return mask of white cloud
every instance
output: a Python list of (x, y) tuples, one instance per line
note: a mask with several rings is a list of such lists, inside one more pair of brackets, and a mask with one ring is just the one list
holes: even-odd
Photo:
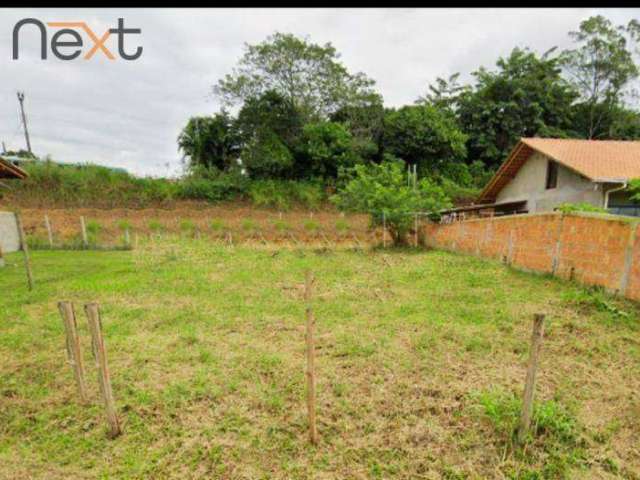
[[(39, 10), (5, 9), (0, 19), (0, 136), (10, 148), (21, 148), (24, 143), (17, 116), (16, 90), (24, 90), (33, 148), (39, 155), (50, 154), (56, 159), (75, 162), (91, 162), (126, 168), (135, 173), (162, 175), (180, 171), (181, 165), (175, 138), (190, 115), (213, 113), (220, 106), (209, 95), (211, 85), (230, 70), (242, 53), (244, 44), (258, 42), (275, 31), (307, 35), (316, 43), (332, 42), (341, 53), (344, 63), (353, 71), (363, 71), (375, 80), (388, 106), (412, 103), (436, 77), (460, 71), (465, 79), (481, 65), (492, 67), (499, 56), (507, 54), (514, 46), (528, 46), (538, 51), (568, 44), (567, 31), (577, 28), (580, 21), (595, 13), (602, 13), (617, 23), (625, 23), (638, 14), (639, 10), (538, 9), (504, 10), (445, 9), (429, 10), (336, 9), (274, 10), (116, 10)], [(35, 36), (24, 34), (20, 61), (11, 60), (11, 34), (16, 21), (32, 16), (43, 21), (85, 21), (99, 35), (123, 17), (126, 26), (143, 29), (141, 36), (131, 36), (131, 51), (139, 40), (144, 49), (143, 57), (133, 62), (107, 60), (99, 51), (91, 61), (64, 62), (51, 57), (45, 61), (39, 60)], [(112, 51), (116, 50), (115, 36), (107, 40)]]

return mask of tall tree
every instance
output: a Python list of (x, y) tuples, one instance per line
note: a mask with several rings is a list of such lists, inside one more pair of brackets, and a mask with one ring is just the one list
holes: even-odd
[(240, 138), (234, 126), (232, 117), (227, 112), (223, 111), (209, 117), (191, 117), (181, 132), (178, 138), (178, 147), (185, 157), (191, 170), (200, 167), (226, 170), (237, 161), (240, 149)]
[(297, 37), (291, 34), (276, 33), (257, 45), (246, 45), (245, 52), (232, 73), (227, 75), (213, 87), (213, 92), (227, 104), (236, 104), (244, 102), (250, 98), (257, 98), (268, 91), (275, 91), (283, 97), (307, 119), (322, 119), (345, 106), (356, 105), (363, 101), (377, 96), (373, 89), (374, 82), (362, 73), (351, 74), (339, 60), (339, 54), (331, 44), (319, 45)]
[(489, 71), (482, 67), (473, 74), (475, 81), (473, 88), (462, 89), (455, 101), (455, 109), (460, 127), (469, 136), (467, 146), (470, 160), (481, 160), (488, 166), (493, 168), (500, 164), (520, 137), (535, 136), (546, 136), (563, 137), (572, 135), (572, 105), (577, 95), (575, 91), (562, 77), (558, 57), (553, 55), (551, 50), (540, 56), (526, 49), (515, 48), (508, 57), (497, 60), (497, 70)]
[(588, 138), (607, 138), (609, 133), (603, 124), (616, 108), (624, 103), (625, 90), (638, 75), (638, 70), (628, 45), (627, 37), (633, 39), (637, 38), (638, 28), (637, 22), (632, 22), (626, 27), (613, 25), (611, 21), (602, 16), (594, 16), (582, 22), (578, 30), (568, 33), (577, 45), (574, 49), (565, 50), (561, 55), (562, 64), (572, 83), (579, 93), (587, 115), (586, 129), (582, 134)]
[(396, 110), (389, 110), (385, 117), (385, 125), (383, 143), (385, 152), (403, 160), (409, 164), (416, 164), (423, 174), (430, 175), (442, 173), (445, 166), (450, 163), (463, 162), (466, 155), (465, 143), (466, 137), (459, 129), (452, 115), (431, 105), (415, 105), (402, 107)]

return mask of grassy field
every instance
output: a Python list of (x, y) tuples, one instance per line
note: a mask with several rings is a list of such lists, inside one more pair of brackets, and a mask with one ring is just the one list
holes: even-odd
[[(640, 327), (637, 307), (556, 279), (516, 272), (496, 263), (442, 252), (401, 250), (367, 252), (225, 247), (197, 240), (143, 244), (139, 250), (118, 252), (32, 251), (36, 289), (28, 293), (19, 253), (8, 256), (9, 265), (0, 274), (0, 478), (317, 478), (354, 479), (377, 478), (640, 478)], [(108, 440), (82, 303), (100, 302), (115, 397), (125, 433), (116, 439)], [(533, 312), (547, 312), (535, 414), (535, 430), (524, 449), (513, 448), (512, 435), (517, 422)], [(307, 267), (317, 274), (314, 303), (317, 319), (318, 416), (320, 444), (309, 446), (306, 431), (303, 281)], [(63, 327), (55, 302), (75, 300), (92, 400), (89, 407), (79, 405), (71, 368), (66, 364)]]

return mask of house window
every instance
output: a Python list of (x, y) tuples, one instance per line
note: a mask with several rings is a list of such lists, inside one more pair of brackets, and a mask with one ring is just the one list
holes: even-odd
[(557, 187), (558, 165), (555, 161), (549, 160), (547, 165), (546, 182), (546, 189), (552, 189)]

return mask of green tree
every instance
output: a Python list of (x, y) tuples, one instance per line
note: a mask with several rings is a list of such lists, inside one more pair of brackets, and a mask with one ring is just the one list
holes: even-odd
[(371, 214), (371, 222), (373, 226), (383, 225), (383, 218), (395, 244), (402, 244), (406, 242), (406, 237), (413, 224), (415, 212), (436, 212), (451, 205), (450, 202), (440, 187), (430, 180), (425, 178), (418, 182), (417, 188), (407, 186), (404, 165), (401, 161), (385, 161), (383, 163), (370, 165), (356, 165), (352, 171), (352, 177), (340, 191), (332, 197), (332, 201), (342, 210), (366, 213)]
[(396, 110), (389, 110), (385, 117), (383, 143), (385, 152), (403, 160), (409, 164), (416, 164), (423, 174), (432, 175), (442, 173), (443, 168), (450, 163), (464, 162), (466, 154), (465, 142), (467, 138), (459, 129), (453, 116), (442, 110), (432, 105), (416, 105), (402, 107)]
[(558, 57), (552, 55), (553, 49), (540, 56), (528, 50), (515, 48), (508, 57), (498, 59), (496, 71), (489, 71), (482, 67), (474, 73), (475, 83), (472, 88), (463, 89), (455, 100), (456, 113), (460, 127), (468, 136), (467, 148), (470, 160), (480, 160), (493, 169), (502, 162), (520, 137), (540, 136), (547, 137), (564, 137), (572, 135), (572, 105), (577, 95), (573, 89), (562, 77)]
[(373, 90), (374, 81), (362, 73), (351, 74), (339, 60), (339, 54), (331, 44), (319, 45), (291, 34), (276, 33), (257, 45), (246, 45), (244, 54), (231, 74), (227, 75), (213, 87), (213, 92), (227, 104), (231, 105), (245, 102), (251, 98), (258, 98), (268, 91), (275, 91), (283, 97), (307, 119), (318, 119), (325, 118), (342, 107), (350, 105), (356, 105), (376, 94)]
[(277, 92), (270, 90), (255, 98), (250, 98), (245, 102), (238, 115), (236, 126), (244, 146), (241, 154), (242, 162), (250, 176), (264, 178), (272, 177), (287, 178), (294, 176), (294, 168), (295, 153), (300, 147), (303, 123), (299, 113), (290, 102)]
[(639, 73), (628, 45), (628, 38), (635, 40), (638, 35), (638, 23), (632, 21), (627, 27), (615, 26), (603, 16), (594, 16), (582, 22), (577, 31), (573, 31), (569, 34), (577, 45), (574, 49), (565, 50), (561, 56), (562, 65), (572, 84), (579, 93), (582, 105), (580, 111), (587, 114), (584, 130), (578, 133), (587, 138), (607, 138), (609, 133), (607, 127), (616, 108), (624, 104), (624, 93)]
[(214, 168), (225, 170), (231, 167), (237, 160), (240, 149), (240, 139), (238, 133), (234, 127), (233, 120), (227, 112), (223, 111), (210, 117), (191, 117), (181, 132), (178, 138), (178, 147), (185, 157), (189, 168), (193, 170), (199, 168)]
[(303, 132), (303, 143), (301, 147), (301, 159), (297, 163), (297, 167), (300, 171), (300, 176), (330, 178), (336, 178), (340, 169), (352, 167), (361, 160), (355, 151), (353, 137), (346, 127), (339, 123), (333, 122), (317, 122), (305, 125)]

